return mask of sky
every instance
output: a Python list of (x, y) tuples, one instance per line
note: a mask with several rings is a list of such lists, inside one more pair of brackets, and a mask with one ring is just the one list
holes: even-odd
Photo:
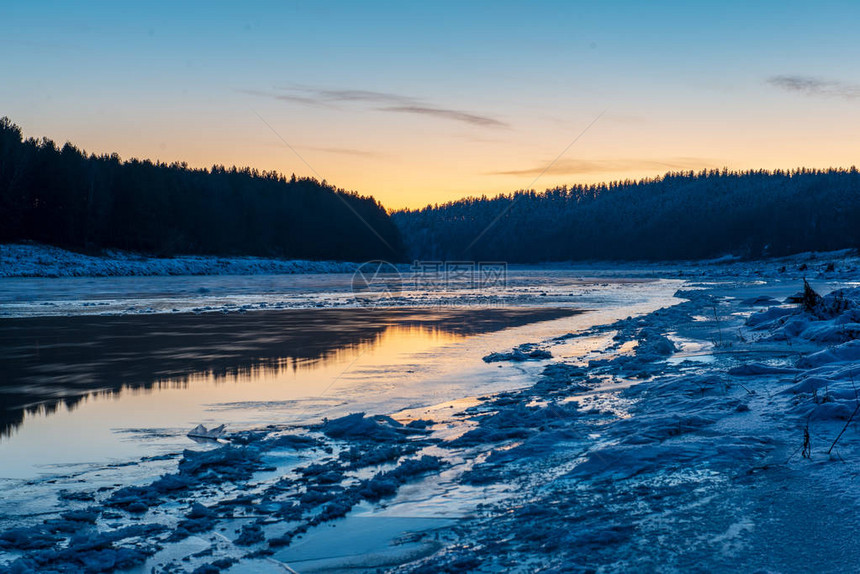
[(470, 196), (653, 176), (676, 170), (818, 167), (848, 167), (857, 163), (860, 150), (860, 2), (629, 2), (625, 1), (463, 2), (352, 2), (45, 2), (0, 2), (0, 111), (31, 136), (71, 142), (90, 153), (119, 153), (121, 157), (186, 162), (192, 166), (237, 165), (323, 179), (338, 187), (377, 197), (387, 208), (419, 207)]

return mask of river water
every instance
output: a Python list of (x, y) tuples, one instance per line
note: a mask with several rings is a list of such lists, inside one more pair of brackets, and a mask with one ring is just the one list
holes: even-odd
[[(228, 430), (311, 423), (352, 412), (389, 413), (435, 405), (531, 384), (542, 363), (489, 365), (480, 360), (486, 354), (588, 328), (670, 304), (681, 281), (639, 279), (608, 273), (527, 270), (509, 273), (506, 284), (490, 290), (452, 289), (430, 293), (409, 290), (370, 308), (353, 297), (351, 276), (341, 274), (246, 277), (169, 277), (0, 280), (0, 476), (6, 483), (71, 475), (197, 446), (186, 434), (193, 426), (226, 424)], [(553, 350), (569, 357), (589, 352), (587, 338)]]

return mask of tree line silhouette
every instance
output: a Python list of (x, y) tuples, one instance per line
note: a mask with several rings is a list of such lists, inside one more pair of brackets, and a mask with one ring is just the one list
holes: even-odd
[(69, 143), (59, 147), (49, 139), (24, 139), (20, 128), (4, 117), (0, 121), (0, 242), (31, 240), (78, 250), (124, 249), (160, 255), (187, 254), (252, 255), (315, 259), (365, 260), (402, 258), (403, 248), (399, 233), (385, 209), (374, 199), (336, 188), (311, 178), (287, 178), (277, 173), (245, 168), (215, 166), (210, 169), (194, 169), (183, 163), (168, 164), (134, 159), (122, 162), (118, 155), (88, 155)]
[(4, 117), (0, 121), (0, 242), (31, 240), (78, 250), (124, 249), (158, 255), (189, 254), (252, 255), (315, 259), (368, 260), (469, 260), (529, 262), (599, 259), (699, 259), (729, 254), (756, 257), (860, 247), (860, 174), (857, 169), (826, 169), (672, 172), (657, 178), (557, 187), (541, 192), (526, 190), (491, 197), (471, 198), (389, 214), (375, 199), (332, 187), (323, 181), (243, 168), (194, 169), (183, 163), (168, 164), (134, 159), (122, 162), (116, 154), (87, 155), (69, 143), (61, 147), (47, 139), (24, 139), (20, 128)]
[(544, 192), (522, 191), (493, 197), (469, 198), (416, 210), (403, 210), (392, 214), (412, 258), (428, 260), (499, 260), (525, 262), (603, 259), (636, 260), (699, 259), (731, 254), (749, 257), (777, 256), (806, 251), (820, 251), (860, 247), (860, 173), (853, 167), (849, 169), (752, 171), (711, 170), (668, 173), (661, 177), (601, 184), (557, 187)]

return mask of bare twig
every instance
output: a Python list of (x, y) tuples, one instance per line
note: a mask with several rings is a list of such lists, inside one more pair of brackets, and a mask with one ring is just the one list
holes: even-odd
[(854, 418), (860, 410), (860, 403), (859, 401), (854, 410), (842, 429), (835, 439), (830, 447), (827, 451), (828, 456), (829, 455)]
[(740, 383), (737, 383), (740, 387), (744, 389), (749, 395), (753, 395), (757, 394), (753, 391), (747, 388), (747, 387)]

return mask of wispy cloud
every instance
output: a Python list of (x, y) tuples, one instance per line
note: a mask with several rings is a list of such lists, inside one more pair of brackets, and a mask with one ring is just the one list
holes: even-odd
[(336, 89), (324, 89), (305, 87), (289, 87), (270, 92), (255, 90), (239, 90), (243, 93), (269, 98), (286, 102), (314, 106), (335, 107), (346, 104), (363, 104), (376, 111), (427, 116), (464, 123), (479, 127), (500, 128), (509, 127), (507, 123), (493, 117), (469, 111), (441, 107), (417, 98), (398, 94), (364, 90)]
[(505, 123), (493, 118), (457, 110), (424, 106), (416, 106), (397, 106), (378, 108), (381, 111), (405, 113), (412, 114), (433, 116), (468, 123), (474, 125), (486, 127), (508, 127)]
[(264, 91), (240, 89), (238, 92), (250, 95), (275, 99), (276, 100), (307, 105), (328, 105), (326, 102), (320, 101), (307, 96), (303, 96), (295, 94), (281, 93), (272, 93)]
[(378, 104), (400, 105), (406, 105), (417, 101), (410, 97), (390, 93), (364, 90), (350, 90), (346, 89), (338, 90), (321, 90), (310, 88), (292, 88), (295, 90), (301, 90), (315, 95), (318, 100), (326, 101), (351, 102), (366, 102)]
[(382, 156), (382, 154), (370, 151), (358, 149), (350, 148), (324, 147), (309, 147), (310, 150), (339, 155), (343, 155), (367, 158), (377, 158)]
[(824, 79), (811, 76), (793, 75), (778, 75), (767, 79), (768, 84), (784, 90), (811, 96), (837, 97), (847, 99), (853, 99), (860, 98), (860, 85), (836, 80)]
[[(626, 172), (645, 170), (661, 170), (665, 171), (701, 169), (717, 167), (716, 163), (710, 159), (690, 157), (679, 157), (659, 160), (651, 159), (603, 159), (591, 160), (571, 159), (561, 160), (555, 163), (545, 174), (551, 175), (576, 175), (597, 173)], [(492, 172), (487, 175), (535, 176), (543, 172), (546, 168), (546, 162), (530, 168)]]

